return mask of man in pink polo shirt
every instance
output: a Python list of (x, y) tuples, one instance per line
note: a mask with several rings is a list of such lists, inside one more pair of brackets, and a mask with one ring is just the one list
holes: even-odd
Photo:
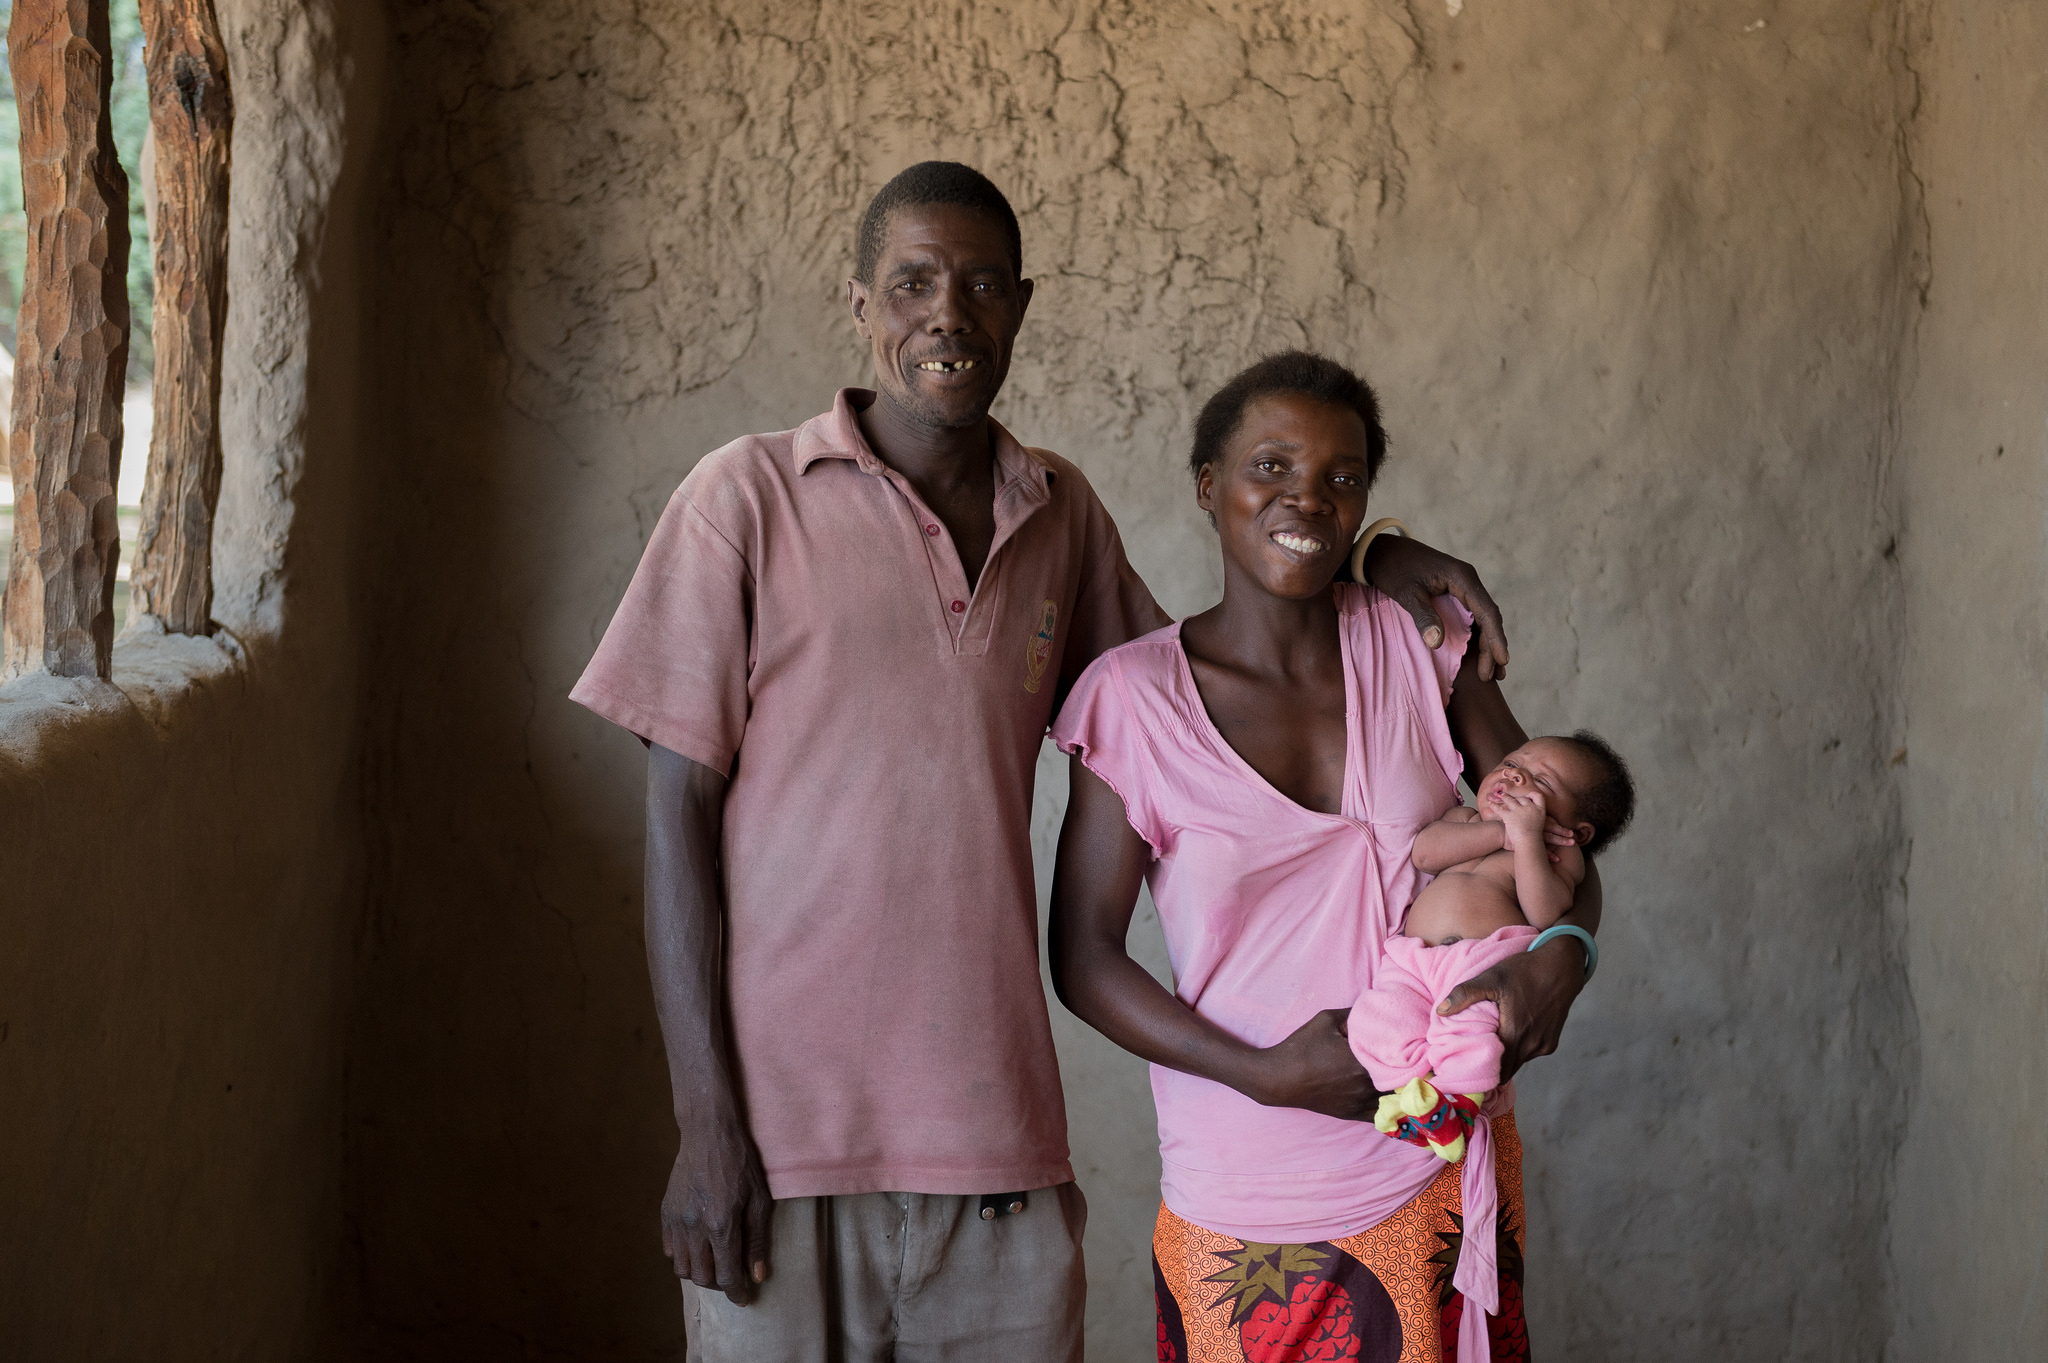
[[(989, 416), (1031, 296), (1015, 214), (996, 187), (966, 166), (927, 161), (892, 179), (864, 215), (849, 298), (856, 331), (873, 351), (877, 391), (841, 390), (829, 411), (790, 431), (745, 437), (702, 458), (669, 502), (623, 601), (572, 698), (650, 744), (645, 932), (682, 1141), (662, 1207), (663, 1239), (688, 1296), (690, 1357), (703, 1360), (1079, 1359), (1085, 1205), (1071, 1179), (1061, 1087), (1039, 975), (1029, 830), (1035, 760), (1057, 702), (1096, 655), (1167, 622), (1125, 559), (1116, 528), (1077, 468), (1056, 454), (1023, 446)], [(1420, 545), (1389, 543), (1370, 565), (1375, 584), (1432, 621), (1428, 601), (1447, 591), (1467, 601), (1498, 641), (1498, 615), (1469, 569)], [(1357, 1066), (1339, 1032), (1328, 1063)]]

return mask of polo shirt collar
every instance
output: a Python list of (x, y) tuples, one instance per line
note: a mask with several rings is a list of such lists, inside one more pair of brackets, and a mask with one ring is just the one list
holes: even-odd
[[(838, 391), (831, 410), (808, 421), (797, 432), (792, 452), (799, 477), (820, 459), (833, 458), (851, 461), (864, 473), (885, 477), (893, 471), (869, 448), (855, 415), (873, 402), (876, 395), (872, 390), (845, 388)], [(999, 496), (1013, 488), (1032, 501), (1048, 501), (1055, 472), (997, 422), (991, 419)]]

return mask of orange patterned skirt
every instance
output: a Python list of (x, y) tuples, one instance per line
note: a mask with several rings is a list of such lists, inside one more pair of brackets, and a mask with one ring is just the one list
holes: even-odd
[[(1298, 1245), (1254, 1244), (1199, 1227), (1161, 1206), (1153, 1239), (1159, 1363), (1304, 1363), (1351, 1359), (1359, 1363), (1481, 1363), (1456, 1357), (1464, 1297), (1451, 1286), (1462, 1234), (1461, 1165), (1447, 1164), (1425, 1190), (1392, 1217), (1368, 1231), (1339, 1240)], [(1498, 1260), (1501, 1270), (1500, 1313), (1489, 1321), (1492, 1361), (1527, 1360), (1529, 1349), (1522, 1304), (1524, 1205), (1519, 1137), (1511, 1113), (1492, 1122), (1499, 1203)]]

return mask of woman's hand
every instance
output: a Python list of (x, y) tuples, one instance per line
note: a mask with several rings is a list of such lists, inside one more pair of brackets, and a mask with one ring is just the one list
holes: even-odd
[(1318, 1013), (1280, 1043), (1256, 1053), (1254, 1077), (1242, 1089), (1262, 1105), (1300, 1108), (1347, 1120), (1372, 1121), (1381, 1095), (1349, 1046), (1347, 1028), (1349, 1009), (1331, 1009)]
[(1456, 987), (1439, 1006), (1438, 1013), (1451, 1016), (1480, 1001), (1494, 1001), (1500, 1009), (1500, 1035), (1504, 1044), (1501, 1075), (1505, 1082), (1528, 1060), (1555, 1052), (1572, 1003), (1585, 984), (1585, 949), (1574, 939), (1566, 937), (1547, 943), (1540, 951), (1520, 953)]
[(1070, 801), (1061, 833), (1051, 895), (1049, 958), (1055, 992), (1068, 1009), (1121, 1047), (1153, 1063), (1221, 1083), (1264, 1105), (1298, 1107), (1349, 1120), (1369, 1120), (1376, 1111), (1379, 1093), (1349, 1047), (1346, 1008), (1320, 1012), (1276, 1046), (1257, 1048), (1195, 1012), (1128, 956), (1129, 926), (1151, 850), (1129, 825), (1121, 797), (1076, 757), (1070, 765)]

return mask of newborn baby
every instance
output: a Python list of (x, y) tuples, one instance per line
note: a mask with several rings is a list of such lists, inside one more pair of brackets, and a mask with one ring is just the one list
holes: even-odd
[(1409, 908), (1402, 935), (1389, 940), (1374, 985), (1353, 1007), (1349, 1021), (1350, 1044), (1384, 1095), (1376, 1124), (1391, 1135), (1431, 1149), (1448, 1162), (1462, 1158), (1473, 1122), (1500, 1080), (1499, 1008), (1488, 1001), (1444, 1017), (1435, 1008), (1456, 986), (1529, 946), (1529, 941), (1568, 911), (1588, 858), (1620, 834), (1633, 813), (1634, 790), (1626, 765), (1605, 741), (1583, 729), (1571, 737), (1538, 737), (1512, 752), (1478, 784), (1475, 808), (1461, 806), (1417, 834), (1411, 855), (1417, 870), (1436, 875)]

